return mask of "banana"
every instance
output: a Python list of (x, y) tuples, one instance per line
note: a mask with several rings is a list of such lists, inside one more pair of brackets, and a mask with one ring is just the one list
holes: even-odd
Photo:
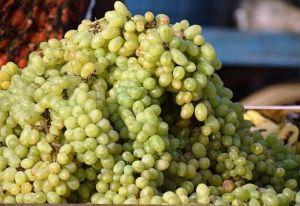
[(248, 110), (244, 115), (244, 117), (245, 119), (250, 121), (253, 123), (254, 127), (259, 129), (262, 131), (262, 135), (265, 137), (272, 133), (278, 133), (280, 128), (277, 124), (261, 115), (258, 111), (252, 110)]
[(300, 153), (300, 145), (299, 128), (294, 124), (290, 122), (285, 122), (277, 124), (271, 120), (263, 116), (259, 111), (253, 110), (249, 110), (245, 112), (244, 117), (245, 119), (250, 121), (254, 124), (252, 130), (256, 130), (258, 129), (262, 131), (262, 133), (263, 137), (267, 137), (268, 135), (272, 133), (276, 133), (280, 139), (284, 140), (287, 143), (294, 146), (297, 153)]
[(280, 138), (288, 142), (288, 143), (292, 145), (298, 142), (299, 135), (299, 131), (298, 127), (291, 123), (285, 123), (287, 124), (283, 124), (283, 125), (280, 129), (279, 134), (278, 132), (279, 138)]

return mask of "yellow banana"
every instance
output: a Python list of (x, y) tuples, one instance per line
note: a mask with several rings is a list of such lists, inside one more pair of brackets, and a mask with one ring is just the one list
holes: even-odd
[(282, 126), (284, 127), (281, 127), (278, 136), (279, 134), (279, 138), (286, 140), (288, 143), (292, 145), (298, 142), (299, 132), (299, 131), (298, 127), (291, 123), (287, 123)]
[(272, 121), (262, 116), (258, 111), (253, 110), (249, 110), (244, 114), (244, 118), (252, 122), (255, 127), (262, 130), (262, 135), (265, 137), (272, 133), (278, 133), (279, 131), (279, 125), (278, 125)]
[(297, 153), (300, 153), (300, 146), (299, 129), (297, 126), (289, 122), (285, 123), (277, 124), (271, 120), (263, 116), (259, 111), (253, 110), (249, 110), (244, 114), (244, 118), (252, 122), (254, 126), (253, 130), (257, 129), (262, 130), (262, 135), (266, 138), (269, 134), (274, 133), (278, 134), (278, 138), (285, 140), (287, 143), (294, 146)]

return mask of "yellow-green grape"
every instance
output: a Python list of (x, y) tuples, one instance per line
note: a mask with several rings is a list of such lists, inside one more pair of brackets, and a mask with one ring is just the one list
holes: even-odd
[(187, 39), (194, 39), (195, 36), (200, 34), (202, 30), (200, 26), (198, 25), (195, 25), (191, 26), (186, 29), (185, 28), (184, 34)]
[(177, 195), (174, 193), (170, 191), (169, 191), (163, 194), (163, 200), (167, 203), (171, 205), (176, 205), (181, 204), (181, 202)]
[(184, 54), (179, 50), (175, 48), (171, 48), (170, 53), (171, 51), (172, 58), (175, 63), (181, 66), (186, 66), (188, 64), (188, 60)]
[(170, 74), (162, 74), (159, 78), (159, 82), (160, 86), (165, 87), (167, 87), (172, 81), (172, 75)]
[(179, 66), (176, 66), (173, 71), (173, 77), (178, 80), (183, 79), (185, 75), (185, 71), (183, 67)]
[(154, 19), (154, 14), (152, 12), (148, 11), (147, 11), (144, 16), (145, 16), (145, 18), (148, 22), (152, 22)]
[(208, 63), (206, 62), (202, 62), (197, 65), (197, 69), (202, 73), (208, 76), (212, 75), (214, 71), (214, 68)]
[(127, 21), (124, 26), (124, 29), (129, 32), (134, 32), (136, 28), (136, 25), (134, 21)]
[(109, 40), (114, 38), (120, 35), (120, 32), (118, 28), (110, 27), (112, 26), (108, 26), (106, 27), (102, 30), (101, 34), (103, 38)]
[(113, 11), (109, 11), (105, 13), (105, 17), (111, 26), (116, 27), (116, 28), (121, 27), (125, 24), (126, 20), (126, 18), (125, 17), (118, 14), (117, 12)]
[(136, 30), (139, 32), (143, 32), (145, 28), (145, 26), (144, 22), (140, 21), (137, 21), (136, 24)]
[(186, 105), (182, 106), (180, 114), (181, 118), (186, 119), (187, 119), (191, 118), (194, 113), (194, 107), (192, 103), (187, 103), (189, 104), (184, 104)]
[(127, 8), (122, 2), (118, 1), (116, 1), (114, 5), (114, 8), (116, 11), (117, 12), (121, 15), (125, 17), (131, 16), (131, 14), (129, 10)]
[(166, 25), (163, 25), (159, 27), (158, 30), (159, 33), (162, 40), (162, 41), (167, 43), (171, 41), (172, 39), (172, 31), (170, 27)]
[(200, 46), (204, 44), (205, 40), (203, 36), (201, 35), (195, 35), (193, 39), (194, 44), (197, 44), (195, 45)]
[(201, 183), (201, 184), (198, 185), (196, 189), (197, 201), (197, 203), (205, 205), (209, 204), (210, 200), (209, 196), (210, 194), (210, 192), (207, 186), (206, 185)]
[(200, 158), (205, 157), (206, 155), (206, 149), (202, 144), (197, 142), (198, 143), (194, 143), (192, 147), (192, 151), (195, 156), (195, 157)]
[(91, 41), (91, 48), (94, 49), (100, 48), (105, 44), (106, 40), (103, 38), (101, 33), (98, 33), (94, 35)]
[(193, 62), (189, 62), (187, 66), (186, 65), (185, 70), (188, 72), (192, 72), (196, 71), (196, 67), (197, 68), (195, 64)]
[(206, 59), (208, 61), (213, 61), (216, 57), (216, 53), (214, 49), (211, 44), (207, 43), (206, 43), (202, 45), (201, 48), (201, 53), (204, 59)]
[(11, 81), (1, 81), (0, 79), (1, 83), (0, 86), (1, 84), (1, 89), (7, 90), (9, 87), (11, 83), (9, 82)]
[(37, 75), (41, 75), (45, 72), (45, 68), (46, 69), (42, 59), (39, 55), (35, 54), (36, 55), (32, 55), (29, 57), (33, 57), (28, 60), (31, 61), (32, 66), (33, 65), (32, 69), (36, 72)]
[(10, 79), (10, 75), (6, 72), (5, 71), (5, 70), (1, 71), (0, 72), (0, 80), (5, 81), (11, 80)]
[(90, 62), (88, 63), (87, 63), (82, 67), (81, 72), (81, 76), (82, 78), (86, 78), (93, 74), (95, 69), (93, 64)]
[(179, 24), (180, 28), (183, 29), (187, 29), (189, 26), (190, 25), (188, 20), (184, 19), (180, 21)]
[(208, 113), (208, 111), (206, 105), (202, 103), (198, 103), (195, 108), (195, 116), (198, 121), (202, 121), (206, 120)]
[(156, 19), (158, 25), (168, 25), (170, 22), (170, 20), (168, 16), (164, 14), (158, 14), (155, 19)]
[(184, 88), (189, 91), (194, 91), (197, 87), (197, 81), (195, 79), (191, 78), (186, 78), (184, 81)]
[(108, 47), (110, 52), (117, 52), (121, 47), (124, 41), (122, 38), (122, 37), (119, 36), (113, 39), (109, 42)]

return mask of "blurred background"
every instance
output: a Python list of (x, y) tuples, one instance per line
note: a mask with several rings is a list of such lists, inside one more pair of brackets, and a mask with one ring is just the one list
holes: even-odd
[[(299, 104), (300, 100), (300, 0), (187, 0), (122, 0), (134, 14), (144, 14), (148, 9), (157, 14), (164, 13), (168, 15), (173, 23), (186, 18), (192, 24), (200, 24), (203, 28), (204, 38), (213, 44), (219, 57), (223, 63), (223, 69), (218, 72), (227, 87), (233, 90), (235, 100), (241, 101), (245, 104), (260, 105)], [(27, 63), (27, 54), (38, 47), (38, 43), (53, 37), (62, 38), (65, 31), (77, 27), (81, 20), (85, 18), (93, 20), (103, 17), (105, 11), (113, 9), (114, 0), (20, 0), (0, 0), (0, 66), (9, 61), (15, 61), (21, 67), (25, 67)]]

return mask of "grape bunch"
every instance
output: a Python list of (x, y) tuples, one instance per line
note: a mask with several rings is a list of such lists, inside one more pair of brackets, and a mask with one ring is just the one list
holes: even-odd
[(155, 15), (151, 12), (132, 16), (123, 3), (117, 1), (114, 6), (115, 10), (107, 12), (104, 18), (95, 21), (83, 20), (76, 30), (69, 30), (61, 40), (51, 39), (40, 44), (40, 50), (30, 53), (28, 66), (21, 72), (13, 62), (6, 63), (1, 70), (0, 78), (5, 78), (1, 84), (0, 103), (0, 203), (86, 203), (109, 204), (182, 204), (249, 206), (277, 206), (300, 205), (299, 179), (300, 175), (300, 155), (295, 153), (294, 148), (272, 134), (265, 139), (258, 131), (250, 132), (251, 123), (243, 118), (244, 109), (242, 105), (231, 101), (233, 95), (230, 89), (226, 88), (216, 72), (221, 68), (221, 64), (212, 45), (207, 42), (201, 34), (202, 30), (199, 25), (190, 25), (186, 19), (172, 25), (168, 16), (161, 14)]

